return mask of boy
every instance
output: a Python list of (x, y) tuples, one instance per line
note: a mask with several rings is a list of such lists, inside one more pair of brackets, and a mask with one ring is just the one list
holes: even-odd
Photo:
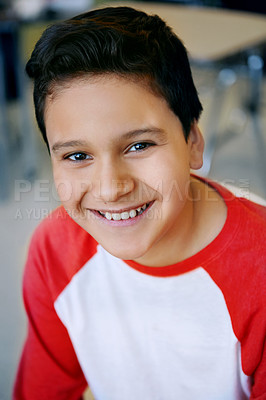
[(34, 81), (34, 96), (37, 121), (51, 155), (55, 182), (63, 206), (40, 224), (32, 239), (24, 279), (24, 299), (29, 321), (29, 329), (15, 384), (14, 399), (79, 400), (88, 384), (97, 400), (170, 400), (266, 399), (265, 360), (265, 315), (264, 311), (265, 267), (265, 209), (244, 199), (238, 199), (222, 187), (189, 174), (191, 168), (198, 170), (202, 166), (203, 139), (197, 124), (202, 108), (193, 83), (185, 48), (181, 42), (158, 16), (149, 16), (126, 6), (95, 10), (49, 27), (38, 42), (26, 67), (27, 73)]

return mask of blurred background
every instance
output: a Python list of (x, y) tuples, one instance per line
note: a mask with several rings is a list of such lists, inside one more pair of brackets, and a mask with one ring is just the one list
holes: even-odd
[[(252, 193), (266, 199), (266, 165), (265, 161), (266, 131), (265, 67), (266, 59), (266, 4), (260, 0), (174, 0), (166, 2), (136, 2), (135, 6), (161, 15), (178, 33), (188, 49), (194, 78), (204, 110), (200, 123), (206, 142), (206, 154), (201, 174), (237, 188), (239, 194), (249, 198)], [(53, 184), (49, 157), (35, 123), (32, 102), (32, 87), (24, 73), (24, 67), (36, 41), (45, 27), (53, 21), (63, 19), (105, 3), (91, 0), (0, 0), (0, 232), (1, 236), (0, 253), (0, 400), (10, 400), (15, 371), (26, 333), (26, 319), (23, 308), (21, 288), (23, 271), (29, 240), (34, 229), (49, 212), (59, 204)]]

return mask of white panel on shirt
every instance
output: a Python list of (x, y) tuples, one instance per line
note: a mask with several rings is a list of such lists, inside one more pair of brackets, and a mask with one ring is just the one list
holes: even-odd
[(56, 300), (55, 307), (57, 314), (67, 328), (85, 376), (97, 400), (241, 400), (247, 398), (241, 385), (245, 380), (240, 363), (240, 345), (234, 334), (228, 310), (222, 293), (204, 269), (200, 268), (178, 276), (163, 278), (150, 276), (136, 271), (120, 260), (112, 256), (99, 246), (97, 254), (78, 272)]

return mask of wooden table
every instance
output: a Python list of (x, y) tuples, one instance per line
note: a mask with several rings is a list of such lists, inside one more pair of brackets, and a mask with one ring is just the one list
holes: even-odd
[(139, 2), (122, 2), (105, 2), (104, 6), (112, 5), (113, 6), (123, 5), (132, 7), (146, 12), (149, 14), (157, 14), (171, 26), (175, 32), (181, 39), (185, 45), (192, 59), (198, 61), (217, 61), (253, 46), (266, 40), (266, 17), (257, 14), (214, 8), (189, 6), (185, 6), (177, 4), (161, 3)]

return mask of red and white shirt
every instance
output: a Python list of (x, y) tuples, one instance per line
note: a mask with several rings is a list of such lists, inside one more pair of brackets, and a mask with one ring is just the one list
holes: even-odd
[(24, 299), (29, 321), (28, 334), (17, 375), (13, 400), (79, 400), (89, 384), (96, 400), (219, 400), (266, 399), (266, 356), (265, 345), (266, 323), (265, 233), (266, 217), (265, 208), (247, 200), (237, 198), (231, 193), (217, 184), (211, 183), (221, 195), (226, 203), (228, 210), (226, 223), (216, 239), (196, 255), (174, 265), (156, 268), (143, 266), (131, 261), (124, 261), (109, 254), (85, 231), (70, 218), (62, 207), (57, 209), (39, 225), (32, 239), (24, 277)]

